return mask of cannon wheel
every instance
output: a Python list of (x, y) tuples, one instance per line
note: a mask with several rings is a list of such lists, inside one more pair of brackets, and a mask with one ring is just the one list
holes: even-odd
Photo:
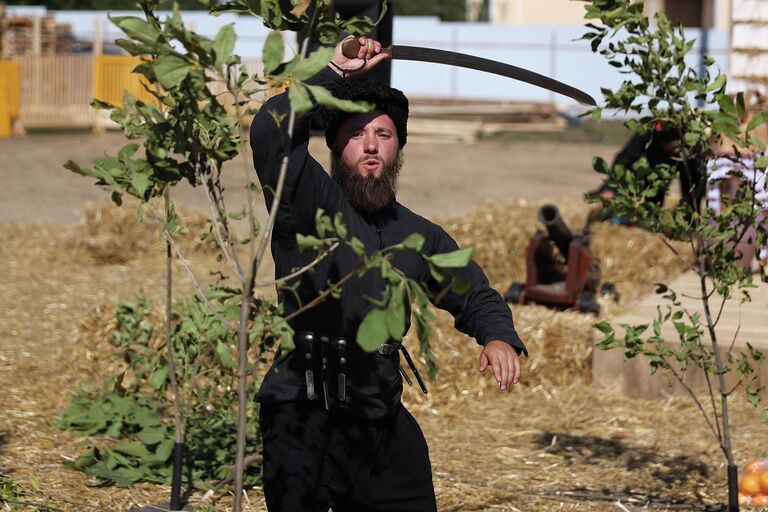
[(606, 296), (610, 299), (615, 302), (619, 301), (620, 296), (616, 289), (615, 285), (612, 282), (606, 281), (601, 286), (599, 291), (601, 296)]
[(505, 301), (509, 303), (518, 304), (523, 304), (525, 300), (525, 284), (518, 282), (513, 282), (509, 289), (507, 291), (504, 296)]
[(595, 300), (595, 295), (593, 292), (585, 291), (579, 295), (578, 299), (578, 303), (577, 310), (583, 313), (592, 313), (596, 315), (600, 313), (600, 307)]

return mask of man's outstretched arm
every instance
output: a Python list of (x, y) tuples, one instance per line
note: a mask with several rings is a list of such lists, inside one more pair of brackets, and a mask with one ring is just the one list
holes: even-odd
[[(483, 348), (479, 361), (479, 371), (484, 372), (490, 367), (501, 391), (507, 391), (511, 385), (519, 382), (521, 375), (519, 354), (527, 355), (527, 350), (515, 329), (509, 307), (499, 293), (492, 289), (483, 271), (476, 262), (471, 261), (466, 268), (455, 269), (454, 276), (470, 285), (468, 290), (463, 294), (447, 293), (435, 305), (451, 313), (454, 317), (457, 330), (474, 337)], [(438, 227), (434, 253), (441, 253), (458, 250), (458, 244), (442, 229)], [(430, 287), (435, 296), (440, 293), (442, 285), (435, 282), (429, 282)]]

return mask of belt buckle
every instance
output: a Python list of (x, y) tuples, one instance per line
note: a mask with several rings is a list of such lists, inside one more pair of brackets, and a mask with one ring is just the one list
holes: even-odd
[(377, 352), (382, 355), (387, 356), (391, 355), (393, 353), (394, 349), (394, 345), (385, 343), (381, 345), (377, 348)]

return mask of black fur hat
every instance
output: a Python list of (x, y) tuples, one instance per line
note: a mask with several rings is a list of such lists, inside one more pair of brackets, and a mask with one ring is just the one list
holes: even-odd
[[(386, 114), (392, 119), (397, 131), (399, 145), (401, 149), (407, 142), (407, 123), (409, 112), (408, 100), (402, 92), (389, 86), (385, 83), (361, 76), (345, 79), (333, 95), (341, 99), (367, 101), (376, 105), (376, 109)], [(352, 114), (338, 110), (323, 108), (321, 112), (325, 127), (325, 135), (327, 146), (332, 149), (340, 125)]]

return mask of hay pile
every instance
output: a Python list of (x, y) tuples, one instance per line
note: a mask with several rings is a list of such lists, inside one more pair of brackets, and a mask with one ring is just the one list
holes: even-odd
[[(514, 307), (516, 325), (532, 354), (524, 366), (524, 382), (508, 394), (498, 393), (490, 375), (477, 375), (478, 346), (454, 330), (449, 316), (440, 315), (433, 340), (441, 373), (427, 398), (408, 389), (404, 398), (419, 420), (429, 440), (440, 510), (614, 510), (610, 501), (554, 499), (539, 494), (584, 487), (598, 492), (605, 487), (616, 493), (630, 490), (689, 500), (725, 499), (722, 459), (695, 407), (684, 398), (655, 403), (631, 400), (610, 391), (595, 391), (588, 386), (593, 317), (534, 306)], [(73, 437), (49, 425), (66, 401), (84, 375), (103, 376), (114, 368), (106, 338), (114, 324), (114, 304), (141, 290), (156, 304), (162, 303), (164, 258), (140, 243), (148, 238), (147, 231), (131, 231), (132, 211), (110, 223), (103, 221), (112, 213), (102, 212), (89, 233), (96, 239), (109, 232), (115, 241), (123, 237), (137, 241), (105, 255), (101, 264), (86, 267), (62, 256), (62, 247), (91, 228), (79, 227), (74, 233), (41, 226), (0, 226), (0, 255), (11, 272), (0, 274), (0, 302), (7, 305), (0, 317), (0, 369), (5, 381), (14, 383), (2, 397), (4, 413), (0, 419), (2, 473), (25, 485), (27, 498), (64, 510), (98, 509), (118, 511), (168, 500), (168, 487), (144, 484), (127, 489), (93, 488), (87, 476), (61, 466), (77, 451)], [(513, 281), (524, 278), (523, 251), (536, 227), (535, 214), (539, 204), (487, 205), (444, 224), (464, 245), (474, 245), (493, 285), (502, 291)], [(591, 243), (603, 264), (604, 277), (615, 282), (624, 300), (643, 295), (654, 281), (675, 275), (684, 264), (646, 232), (610, 226), (597, 226)], [(733, 400), (734, 439), (737, 461), (766, 456), (768, 429), (742, 399)], [(585, 215), (584, 207), (575, 202), (558, 204), (574, 231)], [(265, 510), (259, 490), (252, 489), (244, 509), (248, 511)], [(216, 263), (212, 258), (192, 262), (200, 275)], [(224, 496), (215, 508), (224, 511), (230, 502)], [(41, 483), (38, 490), (26, 484), (32, 476)], [(179, 282), (179, 294), (190, 291), (189, 283)], [(611, 315), (618, 306), (605, 307), (603, 315)]]
[[(548, 202), (531, 202), (522, 200), (512, 204), (487, 202), (465, 215), (453, 217), (444, 224), (447, 231), (453, 235), (462, 246), (473, 246), (476, 250), (476, 260), (485, 271), (492, 286), (501, 292), (505, 291), (513, 281), (525, 281), (525, 250), (532, 235), (539, 229), (544, 229), (537, 219), (538, 209)], [(630, 301), (645, 294), (653, 283), (673, 276), (681, 272), (685, 265), (685, 261), (673, 253), (659, 237), (640, 229), (607, 224), (592, 224), (591, 228), (590, 243), (594, 256), (600, 261), (603, 280), (612, 281), (623, 298)], [(590, 206), (574, 198), (554, 202), (568, 226), (574, 234), (581, 234)], [(682, 243), (672, 243), (678, 252), (686, 254), (687, 249)]]
[[(147, 256), (155, 256), (162, 253), (162, 224), (147, 206), (140, 223), (137, 218), (139, 205), (137, 201), (128, 198), (121, 208), (111, 204), (90, 204), (85, 207), (83, 219), (79, 226), (70, 233), (56, 257), (78, 262), (85, 265), (97, 265), (124, 264), (136, 258)], [(179, 218), (190, 231), (176, 234), (176, 238), (186, 254), (204, 252), (212, 255), (216, 249), (205, 241), (208, 231), (208, 218), (198, 213), (178, 208)]]
[[(591, 379), (591, 358), (595, 334), (592, 324), (598, 320), (593, 316), (570, 311), (558, 311), (536, 305), (512, 306), (517, 330), (529, 349), (530, 358), (523, 360), (523, 386), (534, 388), (541, 386), (548, 390), (577, 383), (588, 384)], [(513, 204), (486, 203), (465, 215), (450, 219), (444, 225), (462, 246), (473, 246), (476, 250), (476, 260), (485, 271), (493, 287), (503, 293), (513, 281), (525, 281), (525, 250), (532, 235), (541, 227), (537, 220), (538, 209), (545, 203), (520, 201)], [(621, 304), (631, 301), (651, 291), (653, 283), (671, 278), (683, 270), (686, 261), (676, 255), (657, 237), (640, 229), (602, 224), (592, 226), (590, 243), (595, 255), (600, 260), (603, 279), (614, 283), (621, 296), (620, 305), (603, 300), (601, 318), (607, 318), (621, 309)], [(441, 314), (437, 323), (433, 342), (440, 372), (430, 404), (448, 403), (461, 396), (481, 397), (493, 387), (492, 378), (479, 376), (477, 372), (478, 347), (474, 342), (456, 331), (449, 315)], [(576, 200), (564, 200), (557, 203), (563, 218), (574, 233), (581, 233), (588, 206)], [(407, 393), (408, 400), (417, 403), (425, 401), (419, 393)], [(406, 341), (410, 347), (417, 347), (415, 337), (412, 333)], [(685, 246), (676, 242), (675, 247), (681, 254), (685, 254)]]

